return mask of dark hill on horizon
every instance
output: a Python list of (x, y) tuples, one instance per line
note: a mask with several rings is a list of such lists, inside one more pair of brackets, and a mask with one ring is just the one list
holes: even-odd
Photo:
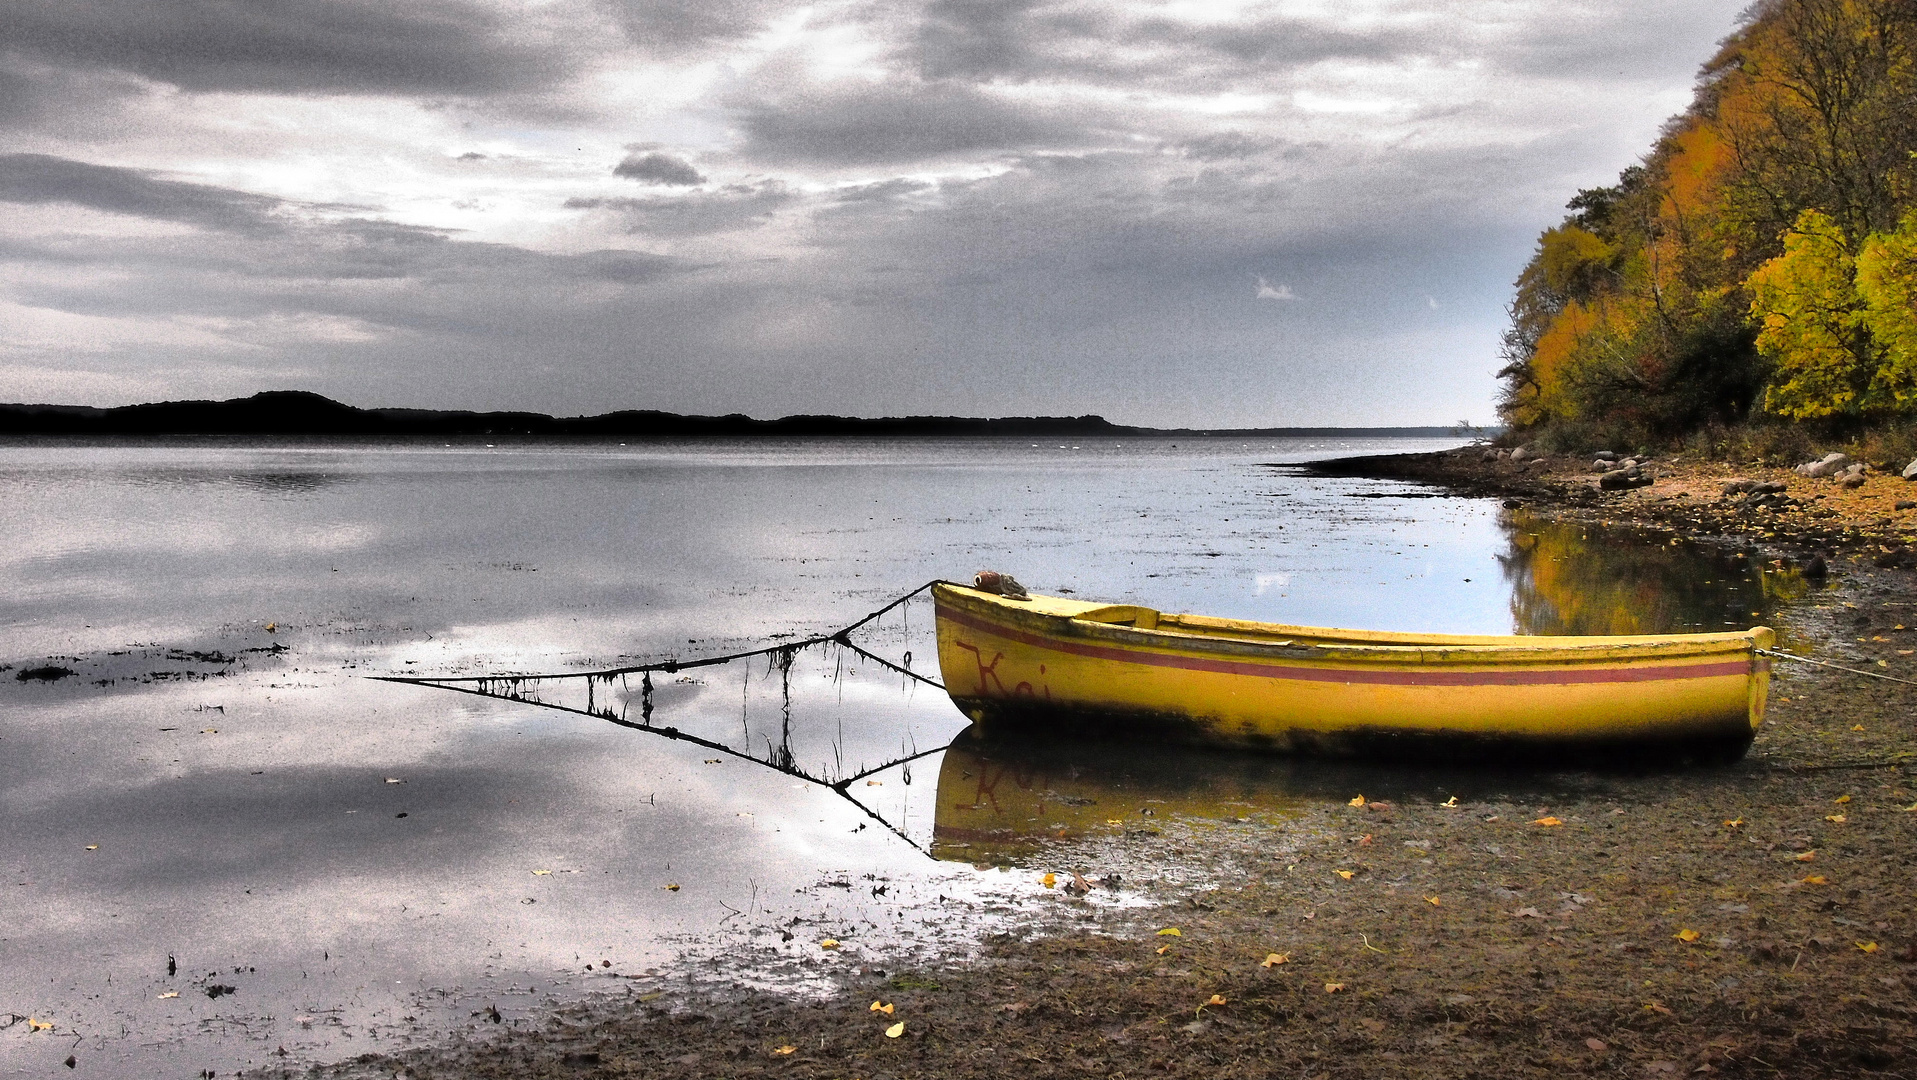
[(739, 413), (720, 416), (685, 415), (653, 410), (624, 410), (594, 416), (560, 417), (521, 411), (480, 412), (415, 409), (360, 409), (307, 391), (269, 391), (225, 401), (174, 401), (105, 408), (72, 405), (0, 404), (0, 437), (157, 437), (186, 436), (547, 439), (781, 436), (792, 437), (889, 436), (1133, 436), (1372, 436), (1441, 437), (1458, 433), (1456, 427), (1201, 429), (1157, 429), (1113, 424), (1100, 416), (983, 418), (950, 416), (860, 417), (797, 415), (762, 421)]

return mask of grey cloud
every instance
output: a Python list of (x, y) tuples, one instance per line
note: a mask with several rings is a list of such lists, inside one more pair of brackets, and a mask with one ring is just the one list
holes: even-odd
[(718, 190), (652, 198), (606, 197), (578, 197), (565, 200), (565, 208), (613, 211), (627, 232), (663, 236), (688, 236), (733, 231), (758, 226), (775, 211), (793, 201), (794, 195), (781, 183), (770, 181), (754, 185), (729, 185)]
[(611, 0), (606, 6), (632, 43), (656, 52), (670, 51), (682, 47), (739, 40), (756, 33), (781, 5), (775, 0)]
[(622, 160), (613, 170), (615, 176), (670, 186), (694, 186), (705, 183), (706, 178), (689, 163), (681, 159), (655, 152), (642, 154), (635, 151)]
[(225, 230), (257, 230), (279, 227), (274, 214), (284, 206), (281, 200), (214, 186), (161, 179), (144, 170), (96, 165), (42, 154), (0, 154), (0, 201), (31, 204), (65, 203), (109, 212)]
[(1074, 78), (1105, 84), (1197, 86), (1232, 77), (1261, 80), (1284, 70), (1332, 59), (1377, 61), (1436, 52), (1450, 35), (1392, 30), (1350, 32), (1301, 18), (1277, 18), (1198, 25), (1162, 18), (1130, 19), (1077, 4), (1050, 4), (1037, 0), (932, 0), (903, 55), (925, 78), (981, 81)]
[(1086, 141), (1082, 126), (1068, 115), (1005, 102), (963, 84), (888, 85), (794, 93), (746, 104), (740, 117), (751, 142), (746, 153), (753, 158), (825, 164), (844, 164), (912, 161), (976, 151), (1009, 151), (1048, 143), (1072, 145)]
[(280, 92), (488, 94), (547, 86), (573, 68), (568, 49), (545, 42), (543, 33), (527, 31), (533, 18), (505, 19), (495, 9), (460, 0), (413, 0), (399, 5), (361, 0), (144, 0), (132, 4), (97, 0), (10, 0), (0, 7), (0, 42), (10, 51), (61, 66), (123, 70), (192, 90), (253, 90)]

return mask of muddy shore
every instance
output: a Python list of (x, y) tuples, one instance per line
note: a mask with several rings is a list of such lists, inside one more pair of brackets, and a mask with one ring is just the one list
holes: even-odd
[[(1093, 843), (1064, 841), (1026, 861), (1029, 873), (1084, 874), (1091, 895), (1049, 889), (1025, 931), (994, 936), (980, 954), (908, 971), (820, 947), (842, 970), (839, 994), (816, 1000), (763, 992), (628, 996), (565, 1007), (522, 1027), (475, 1016), (470, 1037), (324, 1068), (267, 1070), (262, 1077), (917, 1077), (1078, 1076), (1300, 1077), (1626, 1075), (1917, 1076), (1917, 741), (1912, 732), (1916, 687), (1801, 664), (1777, 671), (1767, 721), (1746, 759), (1729, 767), (1597, 774), (1373, 773), (1363, 784), (1330, 770), (1320, 799), (1246, 819), (1168, 819)], [(1649, 487), (1601, 493), (1587, 461), (1489, 461), (1475, 451), (1326, 463), (1327, 473), (1419, 480), (1501, 497), (1547, 519), (1624, 524), (1734, 542), (1815, 582), (1779, 626), (1799, 650), (1827, 662), (1917, 680), (1917, 586), (1904, 554), (1917, 533), (1917, 512), (1896, 509), (1917, 487), (1893, 477), (1869, 477), (1862, 487), (1701, 462), (1652, 462)], [(1785, 499), (1724, 498), (1730, 479), (1783, 482)]]

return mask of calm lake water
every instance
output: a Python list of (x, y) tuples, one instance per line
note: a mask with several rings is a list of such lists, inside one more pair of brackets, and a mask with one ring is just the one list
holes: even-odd
[(745, 651), (838, 629), (927, 581), (1002, 568), (1036, 590), (1250, 619), (1356, 627), (1473, 632), (1608, 633), (1752, 625), (1796, 592), (1795, 581), (1734, 551), (1536, 521), (1521, 511), (1396, 483), (1308, 477), (1289, 466), (1315, 458), (1438, 448), (1443, 443), (1184, 439), (764, 442), (544, 447), (334, 446), (0, 447), (0, 840), (0, 1073), (43, 1076), (73, 1053), (80, 1071), (188, 1075), (274, 1061), (335, 1059), (505, 1017), (584, 993), (673, 994), (701, 972), (807, 986), (836, 964), (893, 963), (964, 944), (995, 918), (1058, 898), (1037, 883), (1048, 840), (1120, 828), (1138, 814), (1242, 815), (1328, 794), (1331, 771), (1294, 762), (1098, 751), (1086, 760), (1025, 759), (973, 741), (949, 700), (898, 666), (934, 678), (928, 605), (900, 606), (855, 639), (895, 666), (831, 645), (611, 684), (553, 679), (539, 691), (550, 703), (641, 713), (694, 739), (670, 739), (582, 714), (362, 677), (559, 673)]

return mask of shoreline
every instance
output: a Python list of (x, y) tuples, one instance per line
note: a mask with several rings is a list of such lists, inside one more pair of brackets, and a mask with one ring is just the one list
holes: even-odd
[[(1050, 892), (1019, 929), (988, 938), (980, 955), (902, 970), (848, 961), (836, 996), (811, 1000), (751, 989), (666, 1000), (585, 1002), (556, 1009), (542, 1026), (476, 1030), (449, 1042), (327, 1066), (260, 1070), (258, 1077), (705, 1077), (709, 1076), (878, 1077), (1116, 1076), (1265, 1077), (1664, 1075), (1917, 1076), (1917, 921), (1907, 904), (1917, 863), (1917, 764), (1909, 687), (1801, 665), (1776, 671), (1767, 722), (1744, 761), (1718, 769), (1544, 774), (1457, 772), (1450, 795), (1406, 774), (1374, 791), (1330, 792), (1288, 814), (1217, 820), (1167, 820), (1093, 848), (1061, 842), (1029, 863), (1096, 880), (1123, 865), (1117, 905)], [(1917, 586), (1884, 554), (1905, 545), (1904, 512), (1878, 510), (1917, 485), (1875, 477), (1854, 493), (1827, 481), (1788, 479), (1782, 513), (1715, 497), (1713, 484), (1788, 473), (1663, 462), (1649, 488), (1600, 494), (1577, 462), (1489, 463), (1473, 451), (1322, 462), (1306, 469), (1437, 484), (1559, 519), (1638, 525), (1752, 545), (1802, 569), (1823, 558), (1829, 577), (1778, 621), (1824, 658), (1917, 679)]]

